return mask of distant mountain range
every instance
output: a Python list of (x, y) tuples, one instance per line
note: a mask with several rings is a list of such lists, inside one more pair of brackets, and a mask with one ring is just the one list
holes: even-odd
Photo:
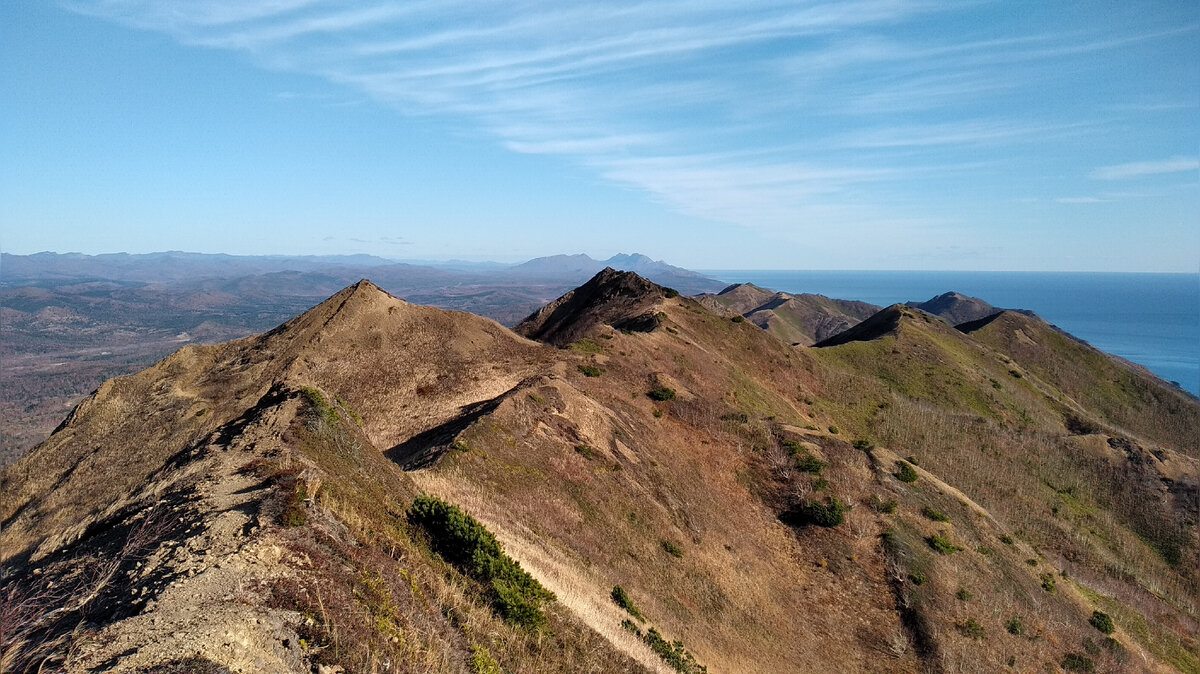
[[(286, 273), (290, 276), (271, 279), (287, 294), (304, 294), (306, 278), (295, 273), (322, 273), (328, 278), (336, 277), (348, 283), (369, 275), (388, 288), (413, 282), (414, 277), (432, 278), (459, 283), (494, 284), (525, 283), (532, 277), (561, 286), (560, 291), (578, 285), (606, 267), (639, 273), (649, 279), (688, 294), (718, 290), (723, 284), (704, 275), (638, 254), (619, 254), (601, 262), (584, 254), (547, 256), (512, 265), (490, 262), (447, 261), (443, 262), (400, 262), (369, 255), (289, 256), (246, 256), (168, 251), (144, 254), (115, 253), (95, 255), (43, 252), (30, 255), (0, 254), (0, 282), (7, 285), (64, 280), (102, 280), (131, 283), (192, 283), (201, 279), (242, 277)], [(315, 300), (328, 295), (323, 285), (320, 291), (312, 291)]]

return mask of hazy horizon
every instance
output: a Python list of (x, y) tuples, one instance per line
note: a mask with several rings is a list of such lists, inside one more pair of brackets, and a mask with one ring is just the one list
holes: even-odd
[[(251, 258), (337, 258), (372, 257), (391, 263), (414, 264), (463, 263), (477, 265), (513, 266), (536, 259), (549, 257), (586, 255), (595, 261), (602, 262), (618, 255), (645, 255), (637, 250), (623, 250), (603, 255), (577, 251), (552, 253), (531, 258), (502, 259), (481, 257), (454, 256), (443, 258), (417, 258), (387, 257), (370, 252), (320, 253), (289, 254), (268, 252), (251, 254), (186, 250), (155, 250), (143, 252), (109, 251), (93, 253), (76, 250), (41, 250), (29, 252), (14, 252), (10, 250), (0, 250), (3, 254), (26, 257), (41, 254), (66, 255), (80, 255), (94, 257), (126, 255), (131, 256), (147, 256), (172, 254), (225, 256)], [(930, 269), (891, 269), (800, 267), (686, 267), (668, 259), (659, 259), (646, 255), (654, 261), (679, 267), (702, 274), (748, 272), (791, 272), (812, 271), (816, 272), (915, 273), (1052, 274), (1151, 274), (1200, 276), (1200, 262), (1196, 270), (1186, 271), (1132, 270), (1118, 271), (1095, 269), (1062, 270), (1058, 269), (956, 269), (952, 268)]]

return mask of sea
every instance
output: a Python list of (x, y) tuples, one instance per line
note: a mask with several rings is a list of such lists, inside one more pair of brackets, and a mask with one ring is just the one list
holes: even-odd
[(707, 270), (700, 272), (728, 283), (750, 283), (768, 289), (793, 293), (813, 293), (839, 299), (859, 300), (882, 306), (909, 301), (924, 301), (949, 291), (977, 297), (999, 308), (1030, 309), (1049, 322), (1101, 350), (1141, 365), (1162, 378), (1196, 395), (1200, 393), (1200, 274), (1138, 273), (860, 271)]

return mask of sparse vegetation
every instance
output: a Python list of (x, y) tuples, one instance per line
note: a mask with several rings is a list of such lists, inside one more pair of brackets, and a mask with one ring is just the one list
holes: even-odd
[(634, 604), (624, 589), (619, 584), (612, 589), (611, 597), (614, 602), (628, 613), (639, 621), (644, 622), (644, 617)]
[(686, 650), (680, 641), (669, 642), (652, 626), (643, 637), (644, 642), (670, 666), (678, 672), (689, 674), (707, 672), (706, 668), (696, 663), (693, 656)]
[(587, 337), (572, 343), (569, 348), (580, 353), (591, 354), (601, 353), (603, 349), (602, 345), (591, 338)]
[(978, 640), (983, 639), (985, 635), (985, 628), (973, 618), (969, 618), (964, 622), (959, 624), (958, 629), (966, 637)]
[(432, 496), (423, 495), (415, 499), (408, 513), (408, 521), (426, 533), (432, 549), (452, 565), (489, 587), (490, 598), (499, 615), (512, 624), (533, 628), (539, 627), (546, 622), (540, 607), (544, 602), (554, 600), (555, 596), (503, 552), (498, 541), (481, 524), (458, 508)]
[(932, 521), (941, 522), (950, 522), (949, 517), (943, 513), (929, 506), (924, 506), (921, 511), (924, 516)]
[(965, 588), (960, 588), (956, 594), (956, 598), (961, 601), (968, 602), (972, 600), (974, 596), (970, 591)]
[(308, 519), (305, 507), (305, 502), (308, 497), (306, 484), (303, 480), (294, 477), (286, 480), (291, 483), (287, 499), (279, 518), (280, 524), (286, 527), (296, 527), (305, 525)]
[(682, 558), (684, 553), (679, 546), (669, 540), (663, 539), (661, 542), (661, 546), (663, 550), (672, 556), (678, 558)]
[(1095, 669), (1095, 663), (1088, 657), (1080, 653), (1068, 653), (1063, 658), (1061, 665), (1063, 669), (1069, 672), (1093, 672)]
[(574, 447), (575, 452), (587, 460), (596, 460), (600, 455), (597, 450), (586, 444), (579, 444)]
[(876, 494), (872, 496), (870, 504), (871, 508), (878, 513), (887, 514), (894, 514), (896, 511), (899, 503), (894, 499), (883, 500)]
[(302, 387), (301, 392), (305, 397), (315, 415), (326, 424), (331, 427), (336, 427), (338, 424), (338, 415), (336, 410), (327, 400), (321, 391), (313, 387)]

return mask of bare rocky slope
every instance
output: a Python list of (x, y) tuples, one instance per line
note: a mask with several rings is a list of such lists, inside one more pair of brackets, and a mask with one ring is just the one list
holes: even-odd
[(75, 409), (52, 436), (0, 475), (0, 669), (7, 671), (514, 671), (1197, 671), (1197, 449), (1200, 407), (1184, 394), (1019, 313), (956, 329), (912, 307), (888, 307), (841, 340), (800, 348), (631, 274), (606, 270), (510, 331), (485, 318), (408, 304), (362, 281), (269, 333), (215, 346), (187, 347), (142, 373), (109, 381)]

